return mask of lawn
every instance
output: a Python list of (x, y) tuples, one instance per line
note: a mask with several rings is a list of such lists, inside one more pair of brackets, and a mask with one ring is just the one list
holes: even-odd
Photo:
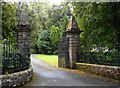
[(58, 66), (58, 55), (47, 55), (43, 54), (39, 54), (34, 57), (38, 58), (43, 61), (48, 62), (46, 63), (50, 64), (54, 66)]

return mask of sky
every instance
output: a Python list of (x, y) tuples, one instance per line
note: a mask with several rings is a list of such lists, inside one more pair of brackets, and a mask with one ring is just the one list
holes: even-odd
[[(28, 1), (33, 2), (45, 2), (45, 0), (4, 0), (7, 2), (20, 2), (18, 1), (25, 2), (30, 2)], [(63, 0), (46, 0), (52, 4), (56, 4), (57, 5), (61, 4), (61, 2), (65, 1)]]

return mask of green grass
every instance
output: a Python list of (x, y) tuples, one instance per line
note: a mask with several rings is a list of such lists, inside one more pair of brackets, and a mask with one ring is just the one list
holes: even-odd
[(58, 66), (58, 55), (47, 55), (43, 54), (39, 54), (34, 57), (38, 58), (43, 61), (48, 62), (46, 63), (50, 64), (54, 66)]

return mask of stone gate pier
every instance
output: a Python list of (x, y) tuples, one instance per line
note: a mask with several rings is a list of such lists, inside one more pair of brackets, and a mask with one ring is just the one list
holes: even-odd
[(30, 52), (30, 36), (31, 30), (30, 26), (28, 13), (26, 9), (22, 8), (22, 3), (19, 3), (18, 6), (18, 15), (17, 13), (18, 22), (17, 26), (14, 29), (15, 33), (14, 33), (16, 38), (15, 42), (13, 42), (9, 40), (5, 41), (3, 44), (3, 50), (2, 67), (2, 74), (0, 76), (1, 81), (0, 86), (0, 87), (5, 88), (11, 88), (15, 87), (16, 88), (16, 87), (24, 84), (31, 80), (32, 80), (33, 72), (32, 65), (31, 67)]
[(58, 66), (60, 67), (69, 68), (75, 68), (75, 64), (77, 61), (78, 58), (79, 60), (80, 48), (80, 33), (82, 32), (79, 28), (76, 20), (74, 16), (72, 15), (70, 19), (68, 24), (68, 28), (67, 28), (65, 33), (63, 34), (65, 35), (63, 39), (59, 42), (58, 53), (58, 60), (59, 58), (58, 62)]

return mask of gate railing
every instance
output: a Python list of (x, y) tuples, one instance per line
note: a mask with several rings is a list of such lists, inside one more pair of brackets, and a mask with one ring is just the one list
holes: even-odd
[(94, 46), (96, 45), (92, 46), (88, 46), (84, 48), (82, 47), (81, 46), (80, 57), (78, 61), (83, 63), (96, 64), (104, 65), (115, 66), (120, 66), (120, 44), (118, 43), (116, 44), (114, 44), (113, 47), (103, 46), (105, 45)]
[(7, 41), (3, 43), (3, 52), (2, 67), (2, 74), (11, 73), (24, 70), (28, 68), (29, 68), (30, 65), (28, 60), (25, 58), (24, 59), (20, 53), (18, 53), (18, 49), (17, 44), (13, 43), (9, 42), (11, 41)]

